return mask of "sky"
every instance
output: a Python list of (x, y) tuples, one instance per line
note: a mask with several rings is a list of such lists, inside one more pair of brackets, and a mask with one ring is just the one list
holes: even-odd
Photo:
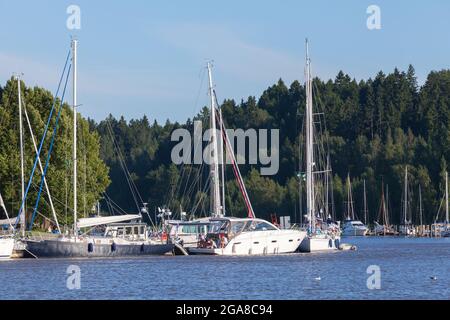
[[(258, 96), (281, 77), (288, 85), (295, 80), (304, 81), (305, 38), (309, 38), (313, 75), (325, 80), (334, 79), (340, 69), (357, 80), (372, 78), (381, 70), (386, 73), (392, 72), (395, 67), (405, 71), (410, 63), (415, 67), (420, 85), (424, 83), (429, 72), (450, 67), (450, 0), (412, 1), (408, 0), (384, 1), (378, 0), (304, 1), (294, 0), (274, 1), (258, 0), (197, 1), (168, 0), (162, 1), (148, 0), (112, 1), (57, 0), (0, 0), (0, 85), (4, 85), (13, 73), (21, 72), (27, 86), (42, 86), (54, 93), (73, 35), (79, 40), (78, 55), (78, 99), (82, 115), (100, 121), (110, 113), (117, 117), (124, 115), (125, 119), (140, 118), (145, 114), (152, 121), (183, 121), (192, 117), (208, 102), (205, 66), (208, 60), (214, 60), (213, 77), (219, 101), (230, 97), (238, 102), (250, 96)], [(74, 4), (81, 8), (81, 30), (69, 30), (66, 26), (68, 6)], [(381, 12), (381, 30), (367, 29), (367, 7), (376, 4)]]

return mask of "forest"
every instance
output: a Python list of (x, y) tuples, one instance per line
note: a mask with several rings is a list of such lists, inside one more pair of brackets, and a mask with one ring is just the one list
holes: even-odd
[[(355, 213), (362, 219), (363, 181), (366, 183), (369, 221), (378, 220), (382, 184), (389, 189), (389, 208), (392, 223), (400, 223), (401, 203), (405, 166), (408, 166), (413, 217), (413, 224), (418, 222), (418, 187), (422, 190), (424, 223), (432, 223), (436, 217), (445, 189), (445, 174), (450, 154), (450, 70), (431, 71), (422, 86), (418, 85), (414, 68), (410, 65), (406, 71), (395, 70), (388, 74), (380, 72), (370, 79), (358, 81), (341, 71), (333, 80), (324, 81), (316, 77), (313, 82), (315, 103), (323, 113), (332, 172), (333, 208), (337, 219), (343, 219), (347, 194), (346, 177), (351, 176)], [(80, 139), (83, 143), (78, 155), (81, 165), (78, 176), (82, 190), (79, 202), (85, 215), (89, 215), (98, 198), (103, 212), (138, 212), (144, 203), (148, 203), (149, 217), (153, 218), (158, 207), (169, 207), (175, 216), (185, 210), (191, 217), (209, 214), (208, 169), (203, 165), (174, 165), (171, 160), (171, 151), (175, 143), (171, 141), (171, 134), (175, 128), (185, 128), (192, 131), (194, 120), (201, 120), (207, 126), (209, 114), (206, 106), (200, 113), (182, 123), (167, 121), (163, 124), (151, 118), (151, 114), (138, 119), (127, 120), (111, 116), (99, 122), (89, 119), (81, 119)], [(281, 79), (264, 91), (259, 98), (251, 96), (241, 101), (226, 99), (219, 102), (227, 128), (280, 129), (280, 170), (275, 176), (260, 176), (258, 165), (244, 165), (240, 167), (255, 212), (258, 217), (269, 219), (271, 214), (279, 216), (289, 215), (294, 223), (305, 213), (304, 197), (299, 197), (302, 182), (300, 178), (301, 133), (304, 121), (305, 99), (305, 86), (298, 81), (286, 84)], [(0, 91), (0, 190), (9, 209), (18, 211), (20, 174), (18, 156), (16, 84), (10, 79)], [(69, 107), (65, 105), (65, 110), (48, 179), (59, 204), (59, 211), (70, 224), (65, 203), (70, 207), (70, 116)], [(53, 98), (49, 92), (41, 88), (24, 88), (24, 97), (38, 137), (42, 134), (43, 123)], [(245, 207), (231, 169), (226, 167), (226, 210), (228, 215), (245, 216)], [(27, 173), (31, 168), (32, 150), (28, 141)]]

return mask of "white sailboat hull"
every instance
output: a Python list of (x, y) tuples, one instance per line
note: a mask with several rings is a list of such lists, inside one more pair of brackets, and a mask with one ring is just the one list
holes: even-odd
[(309, 236), (304, 239), (301, 243), (299, 248), (301, 252), (320, 252), (338, 250), (340, 243), (340, 236), (334, 236), (334, 237), (326, 235), (312, 235), (314, 236)]
[(0, 260), (5, 260), (10, 259), (13, 252), (14, 246), (14, 239), (12, 238), (0, 238)]
[(300, 244), (306, 236), (306, 231), (296, 230), (270, 230), (266, 231), (245, 232), (235, 237), (223, 248), (188, 248), (190, 254), (221, 255), (267, 255), (293, 253), (297, 250)]

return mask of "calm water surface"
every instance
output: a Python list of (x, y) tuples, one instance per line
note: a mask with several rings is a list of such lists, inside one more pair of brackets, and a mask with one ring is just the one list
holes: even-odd
[[(358, 245), (358, 251), (314, 254), (297, 254), (261, 257), (226, 257), (192, 256), (107, 259), (76, 259), (66, 260), (42, 259), (38, 260), (26, 259), (0, 262), (1, 299), (216, 299), (220, 300), (227, 299), (450, 299), (450, 239), (367, 238), (347, 238), (342, 241)], [(369, 290), (365, 284), (369, 276), (366, 272), (368, 265), (378, 265), (381, 270), (381, 290)], [(81, 290), (68, 290), (66, 284), (68, 275), (66, 271), (69, 265), (78, 265), (81, 271)]]

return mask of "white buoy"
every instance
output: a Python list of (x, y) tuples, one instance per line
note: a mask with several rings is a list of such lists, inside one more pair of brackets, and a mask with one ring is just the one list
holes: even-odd
[(319, 277), (316, 277), (315, 279), (316, 281), (320, 281), (321, 279), (320, 275)]

